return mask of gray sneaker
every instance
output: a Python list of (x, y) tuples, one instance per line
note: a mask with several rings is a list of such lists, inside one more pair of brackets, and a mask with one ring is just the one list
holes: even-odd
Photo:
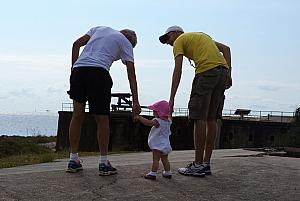
[(193, 162), (189, 164), (184, 168), (179, 168), (178, 171), (181, 175), (182, 174), (188, 176), (194, 176), (203, 177), (205, 176), (204, 167), (201, 165), (195, 165), (195, 163)]
[(203, 165), (204, 169), (205, 175), (211, 175), (211, 169), (209, 164), (205, 164)]
[(112, 167), (112, 166), (108, 160), (108, 165), (107, 165), (104, 163), (100, 163), (99, 166), (99, 175), (102, 176), (107, 176), (115, 174), (117, 174), (117, 172), (116, 168)]
[(82, 170), (83, 170), (82, 166), (79, 160), (75, 161), (74, 160), (70, 160), (68, 164), (68, 168), (67, 168), (66, 172), (72, 173), (76, 173)]

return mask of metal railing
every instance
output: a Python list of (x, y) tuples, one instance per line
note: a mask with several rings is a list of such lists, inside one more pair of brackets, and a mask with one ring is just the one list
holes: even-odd
[[(73, 110), (73, 103), (62, 103), (62, 111), (67, 111), (72, 112)], [(88, 102), (85, 107), (85, 112), (88, 112), (89, 111), (89, 107)]]
[[(252, 111), (247, 115), (242, 115), (244, 116), (234, 114), (236, 110), (232, 110), (224, 109), (222, 115), (224, 119), (242, 120), (255, 121), (262, 121), (283, 122), (291, 122), (295, 117), (295, 112), (272, 111)], [(172, 116), (180, 116), (187, 117), (188, 115), (188, 109), (186, 108), (174, 108), (174, 112), (173, 112)], [(71, 103), (62, 103), (62, 111), (73, 111), (73, 104)], [(152, 110), (148, 109), (146, 106), (142, 106), (142, 110), (141, 115), (143, 115), (152, 116), (153, 114)], [(129, 113), (132, 109), (131, 108), (127, 108), (123, 110), (122, 110), (122, 106), (118, 111), (129, 111)], [(85, 111), (88, 112), (89, 108), (88, 104), (86, 104)]]
[(230, 110), (224, 109), (222, 115), (224, 118), (235, 119), (251, 120), (256, 121), (264, 121), (283, 122), (291, 122), (295, 117), (295, 112), (274, 111), (249, 111), (251, 112), (247, 115), (242, 115), (244, 116), (234, 114), (235, 112), (235, 110)]
[[(188, 115), (188, 109), (186, 108), (174, 108), (174, 112), (172, 114), (173, 118), (175, 116), (180, 116), (187, 117)], [(141, 115), (153, 116), (153, 111), (149, 109), (146, 107), (142, 107), (142, 110)]]
[[(174, 108), (174, 112), (173, 112), (172, 116), (188, 116), (188, 109), (186, 108)], [(73, 104), (71, 103), (62, 103), (62, 111), (67, 111), (72, 112), (73, 110)], [(141, 114), (141, 115), (145, 115), (152, 116), (153, 111), (149, 109), (145, 106), (141, 106), (142, 111)], [(124, 106), (120, 106), (120, 107), (117, 111), (132, 111), (132, 109), (127, 107), (125, 108), (127, 109), (122, 109), (123, 107)], [(85, 110), (85, 112), (87, 112), (89, 111), (89, 107), (88, 103), (86, 103)], [(114, 110), (112, 108), (114, 107), (111, 107), (111, 110), (112, 111), (116, 111)]]

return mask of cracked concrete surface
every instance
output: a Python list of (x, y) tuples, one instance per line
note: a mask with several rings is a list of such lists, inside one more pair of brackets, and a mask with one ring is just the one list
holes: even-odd
[[(98, 157), (82, 157), (84, 170), (75, 174), (66, 173), (65, 170), (68, 159), (58, 160), (52, 163), (39, 164), (5, 169), (0, 169), (0, 200), (113, 200), (169, 200), (264, 200), (276, 200), (280, 201), (293, 200), (297, 201), (300, 200), (299, 184), (300, 184), (300, 158), (295, 158), (268, 156), (264, 155), (260, 152), (249, 151), (240, 149), (232, 150), (215, 150), (213, 154), (212, 163), (212, 169), (213, 175), (203, 178), (182, 176), (177, 173), (177, 169), (186, 165), (188, 161), (193, 161), (194, 151), (173, 151), (170, 155), (171, 168), (174, 174), (172, 180), (166, 179), (159, 174), (156, 181), (146, 180), (140, 176), (149, 170), (151, 163), (151, 153), (145, 153), (115, 154), (109, 156), (111, 162), (118, 170), (118, 174), (113, 176), (105, 177), (98, 176), (97, 168), (98, 162)], [(261, 156), (259, 157), (243, 157), (245, 156)]]

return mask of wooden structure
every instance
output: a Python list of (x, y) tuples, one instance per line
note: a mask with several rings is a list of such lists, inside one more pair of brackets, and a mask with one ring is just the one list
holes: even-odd
[(132, 95), (129, 93), (112, 93), (111, 96), (113, 99), (114, 97), (118, 98), (117, 104), (113, 104), (111, 105), (112, 111), (116, 111), (129, 109), (132, 108), (132, 101), (130, 99)]

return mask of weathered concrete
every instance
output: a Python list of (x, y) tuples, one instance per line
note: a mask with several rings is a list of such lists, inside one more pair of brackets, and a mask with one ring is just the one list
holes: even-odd
[[(291, 122), (261, 121), (250, 119), (233, 119), (225, 117), (222, 122), (222, 127), (220, 124), (220, 135), (217, 136), (217, 143), (215, 147), (222, 148), (266, 147), (278, 147), (283, 146), (286, 139), (288, 137), (286, 133), (290, 126)], [(111, 112), (110, 121), (110, 137), (109, 150), (114, 151), (149, 151), (147, 142), (148, 134), (151, 128), (138, 123), (132, 123), (132, 114), (128, 111), (115, 111)], [(169, 139), (174, 150), (193, 150), (193, 123), (189, 121), (187, 117), (181, 116), (174, 116), (171, 128), (172, 134)], [(99, 151), (96, 134), (96, 124), (93, 116), (87, 113), (83, 124), (79, 146), (79, 150), (86, 151)], [(69, 130), (69, 125), (72, 116), (72, 112), (59, 111), (59, 115), (56, 150), (67, 149), (69, 146), (69, 138), (68, 134)], [(144, 116), (147, 118), (153, 118), (150, 116)]]
[(185, 166), (187, 161), (193, 161), (194, 151), (173, 151), (170, 155), (170, 159), (174, 175), (171, 180), (164, 179), (160, 174), (156, 181), (150, 181), (142, 178), (141, 174), (147, 171), (151, 162), (151, 153), (147, 152), (141, 153), (120, 154), (110, 155), (110, 161), (118, 168), (118, 174), (110, 177), (100, 177), (97, 173), (98, 157), (82, 157), (84, 168), (82, 172), (75, 174), (65, 173), (65, 169), (67, 164), (67, 159), (59, 160), (53, 163), (38, 164), (14, 168), (0, 169), (0, 200), (123, 200), (218, 200), (274, 200), (283, 201), (292, 200), (299, 201), (300, 197), (299, 185), (300, 181), (300, 158), (277, 157), (264, 155), (260, 152), (249, 151), (238, 149), (233, 150), (214, 150), (212, 162), (213, 174), (204, 178), (190, 177), (179, 175), (176, 170), (180, 167)]

